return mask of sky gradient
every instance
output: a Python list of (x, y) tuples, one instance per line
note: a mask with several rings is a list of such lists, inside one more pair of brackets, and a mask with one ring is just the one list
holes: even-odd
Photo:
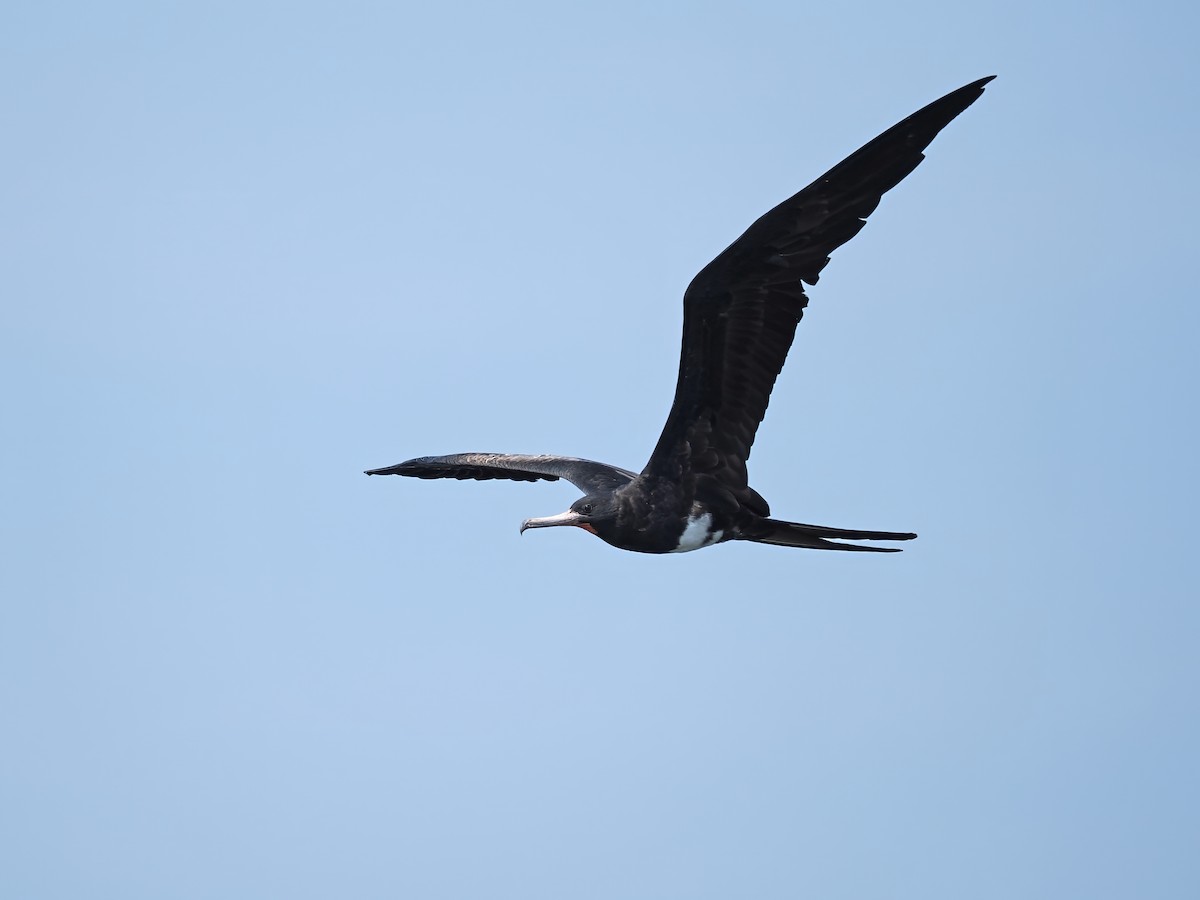
[[(5, 424), (0, 470), (0, 889), (12, 898), (384, 898), (530, 900), (779, 898), (1193, 898), (1200, 895), (1199, 577), (1190, 534), (1197, 504), (1195, 210), (1199, 85), (1194, 5), (1098, 3), (867, 4), (850, 9), (789, 3), (605, 4), (11, 4), (1, 15), (0, 378)], [(990, 73), (998, 76), (823, 271), (750, 460), (751, 482), (781, 519), (920, 533), (902, 554), (834, 554), (739, 544), (661, 558), (621, 552), (574, 528), (517, 534), (523, 518), (560, 512), (578, 495), (568, 484), (422, 482), (360, 474), (413, 456), (464, 451), (556, 452), (640, 469), (654, 444), (674, 391), (683, 287), (753, 220), (885, 128), (951, 89)]]

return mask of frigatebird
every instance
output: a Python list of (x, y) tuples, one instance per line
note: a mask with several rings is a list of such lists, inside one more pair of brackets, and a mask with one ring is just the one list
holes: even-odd
[(651, 553), (689, 551), (734, 539), (814, 549), (893, 552), (900, 549), (849, 544), (838, 541), (907, 541), (917, 534), (833, 528), (771, 519), (766, 499), (748, 485), (747, 458), (807, 302), (804, 285), (815, 285), (832, 252), (858, 233), (886, 193), (917, 167), (935, 136), (980, 96), (991, 75), (955, 90), (888, 129), (790, 198), (765, 214), (696, 275), (685, 292), (682, 349), (674, 401), (658, 443), (641, 473), (589, 460), (563, 456), (466, 453), (418, 458), (365, 472), (427, 478), (530, 481), (567, 479), (586, 494), (561, 514), (524, 520), (521, 529), (568, 525), (582, 528), (620, 549)]

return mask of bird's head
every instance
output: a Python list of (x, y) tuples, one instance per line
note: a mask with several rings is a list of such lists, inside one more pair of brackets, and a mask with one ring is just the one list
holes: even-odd
[(520, 529), (522, 533), (527, 529), (565, 525), (576, 526), (603, 538), (605, 533), (615, 524), (617, 513), (617, 505), (612, 495), (590, 495), (578, 499), (565, 512), (552, 516), (528, 519), (523, 522)]

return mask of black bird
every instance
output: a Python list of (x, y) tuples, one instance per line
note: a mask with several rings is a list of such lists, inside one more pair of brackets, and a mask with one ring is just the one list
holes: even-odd
[(435, 478), (569, 481), (587, 494), (559, 515), (525, 520), (520, 529), (566, 525), (579, 526), (618, 548), (649, 553), (687, 551), (731, 540), (820, 549), (889, 552), (900, 549), (837, 543), (841, 540), (911, 540), (916, 534), (840, 529), (770, 519), (768, 504), (748, 483), (746, 460), (807, 302), (803, 284), (814, 285), (833, 251), (857, 234), (884, 194), (915, 169), (933, 138), (981, 95), (992, 75), (967, 85), (934, 102), (884, 132), (796, 194), (761, 217), (693, 279), (685, 294), (682, 349), (675, 397), (665, 427), (646, 466), (640, 474), (598, 462), (562, 456), (470, 453), (418, 458), (365, 473)]

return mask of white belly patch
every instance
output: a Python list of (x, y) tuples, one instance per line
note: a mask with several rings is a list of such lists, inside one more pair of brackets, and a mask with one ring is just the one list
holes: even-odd
[(718, 542), (723, 535), (723, 531), (716, 531), (710, 535), (709, 530), (712, 523), (712, 516), (710, 512), (697, 516), (690, 516), (676, 548), (672, 552), (686, 552), (702, 548)]

